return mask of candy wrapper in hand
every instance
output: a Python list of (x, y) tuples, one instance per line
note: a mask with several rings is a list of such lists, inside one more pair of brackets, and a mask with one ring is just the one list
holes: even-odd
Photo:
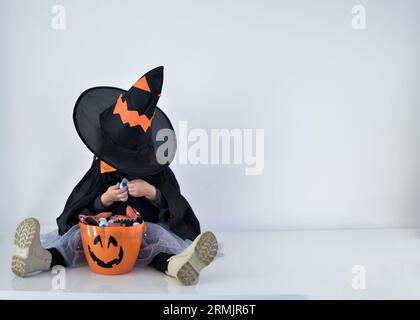
[(119, 187), (120, 189), (125, 188), (127, 187), (128, 181), (126, 178), (123, 178), (121, 182)]

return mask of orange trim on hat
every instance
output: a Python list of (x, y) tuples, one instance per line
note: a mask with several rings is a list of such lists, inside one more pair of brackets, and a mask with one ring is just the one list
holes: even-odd
[(151, 91), (146, 78), (145, 76), (144, 76), (140, 78), (133, 86), (139, 89), (149, 92), (151, 92)]
[(128, 123), (132, 127), (140, 125), (144, 132), (147, 132), (148, 128), (150, 127), (155, 114), (149, 120), (145, 114), (138, 115), (140, 114), (134, 110), (128, 110), (127, 101), (122, 101), (122, 95), (120, 95), (116, 102), (113, 114), (119, 114), (123, 123)]
[(114, 168), (103, 161), (101, 159), (100, 164), (100, 170), (101, 174), (104, 173), (113, 172), (118, 170)]

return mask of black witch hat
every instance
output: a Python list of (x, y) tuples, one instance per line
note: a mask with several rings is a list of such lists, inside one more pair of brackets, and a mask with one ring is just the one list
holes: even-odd
[[(119, 171), (126, 174), (136, 176), (144, 176), (156, 174), (171, 162), (175, 154), (176, 146), (176, 139), (172, 125), (169, 119), (157, 105), (161, 92), (163, 80), (163, 65), (150, 71), (141, 77), (128, 91), (112, 87), (94, 87), (83, 92), (76, 102), (73, 115), (74, 124), (79, 135), (85, 144), (98, 158)], [(165, 151), (159, 150), (160, 145)], [(159, 137), (158, 132), (164, 132)], [(171, 131), (160, 131), (166, 129)]]

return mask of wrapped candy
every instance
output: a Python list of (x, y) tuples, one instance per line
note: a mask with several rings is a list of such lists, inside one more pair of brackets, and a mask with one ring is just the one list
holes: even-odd
[(127, 187), (128, 181), (126, 178), (123, 178), (120, 184), (119, 188), (121, 189)]
[(103, 227), (128, 226), (133, 226), (135, 222), (136, 224), (140, 224), (144, 222), (139, 212), (134, 208), (127, 204), (126, 211), (126, 215), (113, 215), (112, 212), (103, 212), (93, 216), (87, 215), (79, 215), (80, 222), (85, 224)]

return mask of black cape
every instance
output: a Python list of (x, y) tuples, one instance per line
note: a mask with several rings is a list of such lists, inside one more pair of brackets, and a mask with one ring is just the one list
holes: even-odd
[[(100, 173), (100, 160), (95, 158), (91, 167), (81, 180), (75, 187), (66, 202), (63, 212), (57, 219), (57, 223), (60, 235), (65, 234), (71, 227), (79, 223), (78, 214), (89, 214), (88, 207), (95, 198), (107, 190), (110, 185), (121, 181), (125, 175), (117, 171), (106, 173)], [(139, 177), (158, 188), (167, 201), (169, 209), (165, 212), (164, 217), (170, 228), (173, 232), (183, 239), (187, 239), (194, 240), (200, 233), (200, 224), (191, 207), (185, 198), (181, 195), (179, 185), (172, 170), (167, 166), (159, 173), (151, 176)]]

